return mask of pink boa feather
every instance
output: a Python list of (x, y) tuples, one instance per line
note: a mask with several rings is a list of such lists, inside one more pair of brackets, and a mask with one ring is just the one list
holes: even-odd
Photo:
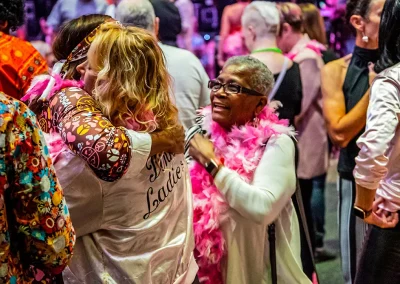
[[(227, 221), (227, 213), (229, 206), (215, 185), (212, 177), (199, 163), (193, 162), (190, 167), (190, 174), (192, 183), (194, 203), (194, 222), (195, 248), (195, 255), (199, 268), (199, 277), (201, 283), (212, 284), (222, 284), (223, 280), (221, 262), (227, 253), (223, 234), (220, 228), (221, 224)], [(211, 119), (211, 107), (206, 107), (201, 112), (204, 117), (202, 128), (210, 134), (210, 138), (213, 143), (217, 157), (223, 158), (225, 167), (235, 171), (247, 182), (251, 182), (255, 170), (264, 152), (265, 145), (270, 137), (275, 134), (286, 134), (291, 136), (295, 134), (293, 128), (288, 127), (288, 120), (279, 120), (273, 108), (267, 107), (258, 115), (259, 122), (257, 126), (250, 123), (240, 127), (233, 127), (229, 133)]]

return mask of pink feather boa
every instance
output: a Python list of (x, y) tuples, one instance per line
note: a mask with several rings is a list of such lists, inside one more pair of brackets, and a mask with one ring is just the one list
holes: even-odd
[[(227, 214), (224, 214), (229, 210), (229, 206), (215, 185), (212, 177), (198, 162), (193, 162), (190, 167), (190, 174), (192, 183), (194, 203), (194, 216), (195, 254), (196, 259), (199, 266), (199, 277), (201, 283), (212, 284), (218, 284), (223, 283), (223, 279), (221, 266), (221, 262), (227, 253), (223, 234), (220, 228), (221, 223), (227, 221)], [(267, 141), (273, 135), (286, 134), (291, 136), (295, 134), (293, 128), (288, 126), (288, 120), (280, 120), (273, 109), (269, 107), (265, 107), (258, 117), (259, 122), (255, 127), (252, 122), (240, 127), (233, 127), (229, 133), (212, 120), (211, 115), (211, 107), (206, 107), (201, 112), (204, 117), (202, 128), (207, 131), (214, 146), (216, 156), (224, 159), (224, 166), (235, 171), (247, 182), (251, 182), (255, 170), (264, 152)]]

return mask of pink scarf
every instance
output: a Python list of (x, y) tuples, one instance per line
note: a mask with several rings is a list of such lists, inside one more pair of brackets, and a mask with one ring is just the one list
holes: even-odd
[[(315, 52), (318, 56), (322, 56), (322, 51), (326, 51), (327, 49), (324, 45), (315, 40), (310, 40), (305, 46), (305, 48), (307, 48)], [(299, 50), (298, 50), (294, 52), (290, 52), (287, 54), (286, 55), (289, 59), (294, 60), (294, 59), (298, 54), (301, 51)]]
[[(199, 163), (193, 162), (190, 167), (190, 172), (192, 184), (194, 203), (194, 216), (195, 254), (196, 259), (199, 266), (199, 272), (200, 282), (208, 284), (223, 284), (223, 279), (221, 267), (221, 262), (227, 253), (225, 243), (225, 239), (220, 228), (221, 224), (228, 219), (226, 212), (229, 210), (229, 206), (215, 185), (213, 179)], [(216, 156), (224, 160), (224, 166), (237, 172), (246, 182), (250, 183), (253, 177), (254, 172), (265, 150), (266, 143), (271, 136), (277, 134), (281, 134), (294, 135), (294, 129), (288, 126), (288, 120), (280, 120), (273, 109), (269, 107), (265, 107), (258, 117), (259, 122), (256, 126), (251, 122), (239, 127), (233, 127), (229, 133), (212, 120), (211, 115), (211, 107), (202, 109), (201, 114), (205, 116), (202, 127), (210, 136), (210, 138), (214, 145)]]

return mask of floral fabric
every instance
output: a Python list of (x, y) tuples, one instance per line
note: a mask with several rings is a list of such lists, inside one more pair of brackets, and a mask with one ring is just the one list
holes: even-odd
[(75, 234), (62, 190), (57, 180), (47, 146), (34, 114), (24, 104), (5, 95), (0, 92), (0, 252), (0, 283), (54, 283), (68, 263), (72, 255), (75, 238)]
[(131, 154), (130, 142), (124, 127), (114, 127), (108, 119), (102, 114), (100, 106), (97, 103), (90, 95), (80, 88), (74, 87), (70, 87), (62, 90), (52, 97), (48, 106), (40, 119), (40, 125), (45, 132), (55, 131), (60, 133), (61, 137), (68, 147), (76, 154), (82, 157), (100, 179), (112, 182), (122, 177), (127, 170), (129, 166)]

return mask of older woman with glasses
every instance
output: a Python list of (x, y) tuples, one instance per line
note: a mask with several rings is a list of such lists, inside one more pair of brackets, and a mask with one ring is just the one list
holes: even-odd
[[(271, 274), (277, 273), (277, 278), (280, 283), (311, 283), (303, 272), (300, 256), (299, 224), (291, 199), (296, 187), (295, 160), (295, 147), (291, 137), (294, 132), (286, 120), (280, 120), (268, 103), (268, 95), (273, 86), (273, 76), (269, 69), (260, 61), (249, 56), (241, 56), (228, 59), (218, 78), (209, 82), (211, 93), (211, 106), (202, 109), (198, 124), (187, 132), (187, 148), (192, 160), (190, 170), (194, 200), (195, 255), (199, 266), (199, 278), (202, 283), (271, 283)], [(276, 242), (269, 243), (268, 238), (274, 236), (275, 229)], [(272, 263), (276, 263), (276, 269), (271, 269)], [(270, 252), (276, 256), (270, 258)]]

